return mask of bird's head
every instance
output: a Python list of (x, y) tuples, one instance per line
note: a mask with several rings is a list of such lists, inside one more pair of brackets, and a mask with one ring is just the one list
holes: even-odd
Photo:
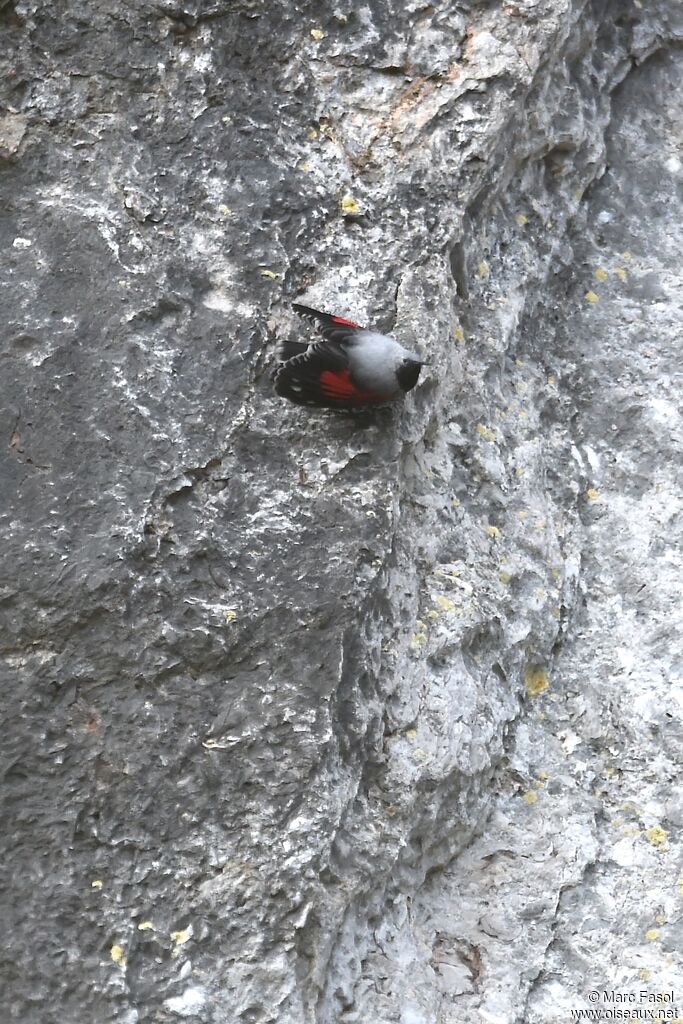
[(402, 390), (406, 392), (414, 388), (417, 383), (422, 366), (425, 365), (423, 361), (411, 356), (403, 358), (396, 372), (398, 382)]

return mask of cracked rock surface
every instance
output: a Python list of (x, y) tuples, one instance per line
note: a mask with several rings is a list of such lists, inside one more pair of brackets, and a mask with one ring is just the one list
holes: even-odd
[[(586, 3), (582, 0), (320, 5), (258, 2), (58, 3), (0, 2), (0, 235), (3, 242), (0, 509), (4, 564), (0, 584), (3, 715), (1, 987), (5, 1018), (28, 1024), (163, 1024), (185, 1018), (215, 1024), (456, 1024), (556, 1024), (589, 1003), (589, 992), (676, 992), (683, 1018), (681, 723), (681, 234), (683, 10), (676, 1)], [(301, 409), (278, 400), (269, 383), (276, 338), (306, 331), (288, 309), (295, 299), (390, 330), (431, 362), (404, 403), (363, 418)]]

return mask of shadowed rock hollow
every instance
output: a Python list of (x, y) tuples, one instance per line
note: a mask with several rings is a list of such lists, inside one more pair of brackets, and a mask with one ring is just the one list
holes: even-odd
[[(683, 8), (675, 2), (532, 0), (422, 4), (148, 3), (0, 3), (0, 229), (3, 245), (0, 506), (4, 563), (0, 588), (3, 713), (2, 990), (6, 1016), (23, 1024), (158, 1024), (186, 1018), (214, 1024), (461, 1024), (542, 1024), (567, 1019), (595, 991), (678, 991), (683, 1016), (680, 751), (681, 175)], [(365, 419), (301, 409), (277, 399), (270, 382), (276, 338), (306, 331), (289, 310), (295, 299), (389, 330), (431, 362), (403, 404)]]

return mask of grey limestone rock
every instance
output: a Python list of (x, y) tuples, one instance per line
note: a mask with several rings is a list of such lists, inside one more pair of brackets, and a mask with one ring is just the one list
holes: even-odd
[[(1, 634), (3, 711), (2, 996), (4, 1018), (26, 1024), (159, 1024), (185, 1019), (217, 1024), (558, 1023), (589, 1003), (590, 992), (676, 992), (683, 1018), (680, 753), (681, 179), (683, 6), (673, 0), (532, 0), (354, 5), (212, 0), (141, 2), (10, 0), (0, 5), (0, 165), (2, 268)], [(269, 384), (276, 339), (303, 330), (289, 310), (294, 299), (377, 325), (431, 361), (406, 402), (364, 418), (309, 411), (279, 401)]]

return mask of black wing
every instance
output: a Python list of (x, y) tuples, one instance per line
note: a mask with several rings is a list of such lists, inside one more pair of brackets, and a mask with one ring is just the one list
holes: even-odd
[(326, 340), (343, 344), (358, 331), (366, 330), (362, 326), (350, 320), (313, 309), (295, 302), (292, 307), (297, 314), (309, 320)]
[(298, 404), (337, 408), (348, 408), (359, 404), (358, 392), (350, 378), (348, 358), (344, 348), (334, 341), (322, 340), (309, 345), (307, 351), (279, 364), (273, 376), (275, 390), (278, 395)]
[(284, 362), (298, 355), (305, 353), (309, 347), (310, 342), (303, 342), (291, 340), (280, 340), (277, 345), (276, 356), (278, 362)]

